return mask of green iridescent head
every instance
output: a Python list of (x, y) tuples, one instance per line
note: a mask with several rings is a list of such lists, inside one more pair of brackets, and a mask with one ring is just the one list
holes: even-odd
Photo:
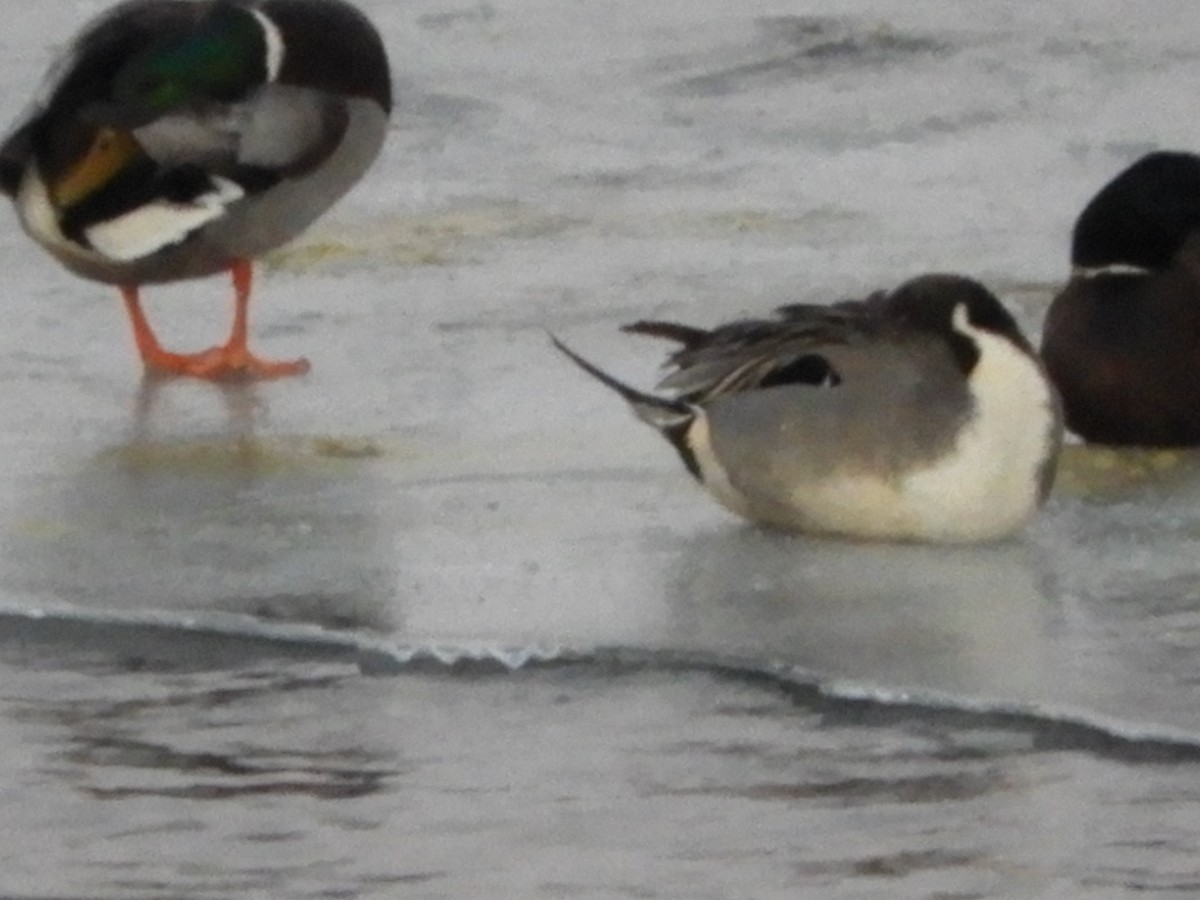
[(267, 46), (263, 27), (253, 13), (229, 3), (217, 3), (195, 28), (185, 34), (164, 37), (131, 58), (118, 72), (113, 85), (113, 98), (119, 103), (156, 113), (208, 99), (222, 101), (235, 100), (265, 79)]

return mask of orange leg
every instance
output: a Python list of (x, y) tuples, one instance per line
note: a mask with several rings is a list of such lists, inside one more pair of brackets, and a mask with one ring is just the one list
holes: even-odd
[(266, 360), (252, 354), (248, 347), (248, 310), (252, 279), (252, 264), (242, 259), (231, 267), (235, 296), (234, 320), (229, 339), (223, 345), (193, 354), (173, 353), (162, 349), (140, 305), (138, 287), (122, 285), (121, 292), (132, 326), (136, 346), (147, 373), (154, 375), (182, 375), (213, 380), (255, 380), (279, 378), (306, 373), (310, 367), (306, 359), (283, 361)]

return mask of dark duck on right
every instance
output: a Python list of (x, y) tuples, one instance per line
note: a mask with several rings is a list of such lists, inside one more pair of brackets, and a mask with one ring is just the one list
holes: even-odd
[(1119, 445), (1170, 446), (1200, 444), (1200, 156), (1179, 152), (1152, 152), (1116, 176), (1088, 203), (1076, 222), (1073, 235), (1071, 279), (1049, 306), (1040, 349), (1049, 374), (1061, 394), (1067, 427), (1089, 442)]

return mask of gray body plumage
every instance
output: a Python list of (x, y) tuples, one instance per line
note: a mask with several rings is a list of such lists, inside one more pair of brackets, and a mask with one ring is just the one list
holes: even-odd
[(943, 342), (922, 333), (880, 335), (869, 342), (821, 346), (819, 351), (841, 378), (836, 386), (821, 387), (804, 384), (788, 384), (715, 396), (704, 407), (713, 452), (721, 460), (732, 484), (757, 506), (767, 510), (789, 495), (793, 486), (856, 473), (872, 473), (889, 480), (933, 463), (953, 450), (958, 431), (972, 415), (974, 404), (961, 373)]

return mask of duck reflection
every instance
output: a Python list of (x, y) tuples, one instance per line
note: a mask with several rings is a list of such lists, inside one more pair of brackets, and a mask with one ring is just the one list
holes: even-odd
[(31, 519), (47, 524), (18, 536), (19, 549), (6, 575), (15, 588), (98, 609), (188, 609), (217, 610), (338, 627), (391, 628), (396, 581), (378, 504), (383, 493), (366, 451), (329, 438), (280, 435), (267, 428), (269, 411), (259, 388), (251, 384), (210, 385), (146, 379), (134, 399), (128, 438), (55, 479), (40, 482)]
[(685, 646), (794, 664), (820, 675), (870, 684), (1017, 699), (1036, 698), (1049, 675), (1051, 611), (1030, 548), (1018, 542), (958, 548), (802, 539), (754, 529), (725, 529), (699, 536), (686, 543), (670, 593), (678, 639)]
[[(224, 433), (233, 446), (242, 446), (250, 455), (246, 462), (253, 463), (253, 441), (256, 420), (266, 416), (268, 409), (257, 382), (214, 382), (209, 388), (220, 400), (224, 415)], [(156, 426), (161, 429), (163, 422), (179, 421), (171, 416), (175, 411), (165, 407), (166, 396), (173, 387), (193, 387), (175, 379), (148, 373), (143, 376), (135, 399), (129, 433), (128, 448), (133, 451), (152, 448), (155, 444)]]

